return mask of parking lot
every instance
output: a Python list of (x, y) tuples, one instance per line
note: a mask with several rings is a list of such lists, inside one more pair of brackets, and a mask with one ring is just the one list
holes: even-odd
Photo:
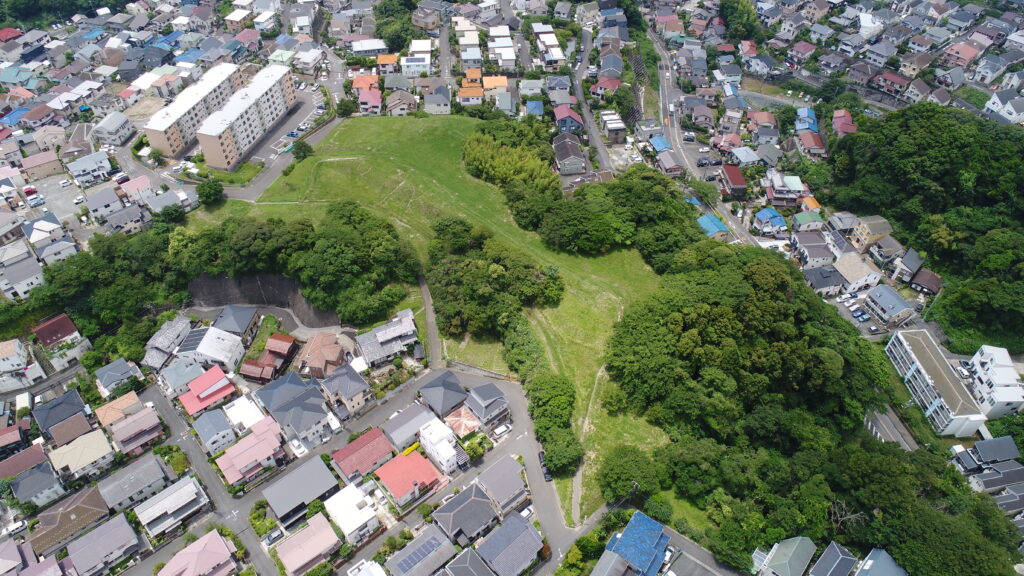
[(262, 143), (252, 152), (251, 161), (262, 162), (269, 165), (286, 149), (295, 142), (295, 138), (286, 135), (290, 133), (298, 132), (297, 128), (303, 124), (311, 125), (317, 116), (317, 106), (324, 104), (323, 92), (319, 89), (313, 90), (308, 84), (303, 91), (297, 91), (298, 102), (295, 108), (271, 130)]
[[(856, 298), (845, 299), (841, 303), (838, 299), (828, 301), (837, 307), (841, 316), (850, 322), (861, 331), (864, 336), (874, 340), (888, 333), (886, 326), (878, 320), (864, 304), (866, 295), (866, 291), (861, 291), (856, 293)], [(855, 312), (859, 313), (860, 309), (864, 311), (869, 319), (868, 321), (861, 321), (854, 317)]]

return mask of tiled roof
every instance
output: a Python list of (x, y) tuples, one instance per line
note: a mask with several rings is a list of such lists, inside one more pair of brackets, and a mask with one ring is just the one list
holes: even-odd
[(357, 473), (364, 475), (372, 471), (375, 464), (385, 457), (391, 454), (394, 449), (383, 432), (380, 428), (373, 428), (349, 444), (333, 453), (332, 458), (346, 477)]

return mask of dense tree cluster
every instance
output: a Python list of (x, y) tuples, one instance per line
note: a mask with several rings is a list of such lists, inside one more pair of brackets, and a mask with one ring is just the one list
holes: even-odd
[(412, 25), (411, 15), (418, 5), (415, 0), (384, 0), (374, 5), (375, 27), (376, 36), (384, 41), (391, 52), (400, 52), (406, 49), (412, 39), (425, 37), (422, 30)]
[(954, 329), (976, 328), (1014, 350), (1024, 350), (1024, 233), (1020, 225), (1024, 212), (1024, 132), (1016, 126), (1002, 126), (957, 109), (921, 104), (890, 113), (851, 136), (839, 140), (832, 155), (835, 186), (829, 199), (839, 207), (863, 213), (880, 213), (892, 221), (896, 236), (927, 256), (928, 266), (939, 270), (951, 282), (941, 303), (941, 317)]
[(729, 41), (736, 44), (743, 40), (752, 40), (759, 43), (765, 39), (765, 34), (753, 4), (744, 0), (721, 0), (719, 14), (725, 22), (726, 28), (726, 34)]
[(152, 229), (133, 235), (95, 235), (90, 241), (90, 249), (45, 268), (46, 284), (35, 289), (25, 303), (0, 305), (0, 324), (23, 331), (47, 314), (66, 311), (83, 334), (92, 340), (96, 349), (86, 354), (82, 363), (92, 370), (118, 356), (141, 361), (145, 343), (163, 320), (158, 314), (177, 309), (188, 300), (187, 281), (201, 274), (241, 276), (263, 273), (284, 274), (301, 284), (304, 295), (316, 306), (337, 311), (344, 323), (364, 324), (385, 317), (407, 292), (399, 284), (414, 281), (418, 265), (408, 245), (399, 239), (394, 227), (352, 202), (329, 206), (323, 224), (315, 228), (310, 222), (229, 218), (221, 226), (196, 229), (177, 227), (181, 219), (172, 211), (156, 215)]
[(527, 230), (537, 230), (546, 245), (555, 250), (584, 254), (598, 254), (626, 246), (635, 246), (653, 268), (660, 272), (667, 269), (677, 251), (703, 236), (695, 221), (697, 215), (693, 206), (685, 202), (673, 181), (651, 168), (637, 165), (611, 182), (581, 186), (570, 199), (561, 192), (559, 179), (551, 173), (551, 149), (546, 131), (534, 123), (514, 123), (507, 121), (486, 122), (479, 133), (471, 136), (464, 150), (464, 157), (469, 174), (499, 186), (505, 194), (510, 209), (518, 225)]
[[(45, 29), (52, 23), (58, 21), (62, 22), (76, 13), (95, 14), (95, 4), (87, 0), (44, 0), (40, 1), (24, 0), (8, 0), (0, 3), (0, 23), (4, 26), (22, 26), (26, 28), (38, 27)], [(114, 13), (121, 11), (128, 2), (124, 0), (116, 0), (102, 4)]]
[(443, 218), (432, 225), (435, 235), (429, 246), (430, 268), (428, 279), (432, 290), (439, 327), (446, 334), (460, 336), (468, 332), (480, 336), (500, 336), (505, 325), (525, 307), (557, 305), (564, 291), (564, 284), (557, 267), (537, 265), (526, 255), (493, 238), (490, 231), (482, 228), (473, 228), (463, 220), (455, 218)]
[(553, 474), (563, 474), (575, 471), (583, 457), (582, 447), (572, 431), (571, 422), (576, 402), (576, 394), (572, 382), (563, 376), (546, 373), (535, 377), (526, 384), (526, 391), (529, 397), (529, 412), (534, 423), (535, 433), (545, 448), (546, 456), (546, 465)]
[[(751, 550), (800, 533), (824, 544), (831, 538), (855, 548), (885, 547), (913, 576), (964, 573), (1009, 574), (1016, 543), (1015, 531), (986, 495), (973, 494), (940, 454), (922, 450), (909, 453), (874, 439), (862, 426), (865, 411), (878, 403), (887, 383), (882, 352), (864, 339), (805, 285), (798, 271), (774, 252), (704, 241), (679, 253), (656, 295), (628, 309), (609, 343), (608, 370), (624, 393), (612, 398), (666, 431), (674, 442), (648, 453), (635, 447), (619, 447), (604, 458), (598, 478), (607, 501), (631, 500), (658, 515), (665, 511), (658, 492), (667, 489), (707, 510), (714, 527), (703, 536), (714, 553), (739, 568), (749, 568)], [(940, 550), (971, 551), (959, 558)]]

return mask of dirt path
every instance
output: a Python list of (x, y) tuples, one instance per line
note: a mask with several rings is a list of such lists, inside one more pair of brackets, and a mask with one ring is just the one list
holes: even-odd
[[(581, 504), (583, 492), (583, 484), (584, 470), (587, 464), (587, 455), (585, 455), (583, 464), (579, 468), (573, 478), (571, 510), (572, 519), (574, 526), (579, 526), (581, 522)], [(595, 376), (590, 398), (588, 404), (584, 419), (580, 427), (580, 442), (582, 444), (591, 428), (590, 417), (594, 409), (595, 404), (598, 400), (598, 389), (601, 378), (607, 374), (603, 365)]]

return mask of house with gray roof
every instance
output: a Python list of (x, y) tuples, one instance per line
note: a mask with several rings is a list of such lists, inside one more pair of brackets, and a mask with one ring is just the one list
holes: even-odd
[(316, 499), (324, 501), (340, 490), (339, 483), (322, 459), (313, 456), (263, 490), (263, 498), (267, 500), (270, 509), (276, 518), (286, 527), (305, 519), (305, 513), (309, 503)]
[(854, 576), (907, 576), (907, 572), (901, 568), (891, 556), (884, 550), (875, 548), (864, 559)]
[(139, 538), (123, 514), (119, 514), (71, 543), (67, 547), (68, 557), (79, 576), (94, 576), (105, 572), (111, 567), (139, 551)]
[(404, 309), (399, 311), (391, 321), (370, 331), (356, 336), (356, 342), (368, 366), (375, 367), (391, 360), (418, 341), (412, 309)]
[(524, 503), (528, 497), (526, 482), (523, 477), (523, 466), (510, 455), (505, 455), (477, 477), (475, 481), (483, 490), (495, 506), (501, 518), (515, 513), (516, 509)]
[(477, 545), (477, 551), (497, 576), (517, 576), (523, 572), (533, 563), (544, 544), (541, 535), (531, 523), (520, 515), (514, 514), (507, 517), (501, 525), (485, 538), (483, 542)]
[(143, 380), (144, 377), (141, 371), (134, 362), (127, 361), (123, 358), (119, 358), (95, 371), (97, 388), (100, 394), (104, 399), (108, 398), (117, 388), (129, 383), (132, 379)]
[(78, 391), (74, 389), (48, 402), (38, 405), (34, 408), (32, 415), (41, 431), (45, 436), (52, 437), (50, 430), (56, 425), (76, 415), (85, 413), (85, 405)]
[[(802, 576), (816, 551), (813, 541), (806, 537), (801, 536), (784, 540), (775, 544), (767, 554), (763, 556), (763, 562), (754, 564), (759, 576)], [(761, 551), (759, 549), (755, 554), (755, 558)]]
[(155, 370), (162, 368), (179, 344), (185, 339), (191, 328), (191, 322), (189, 318), (180, 314), (174, 318), (165, 322), (161, 326), (146, 343), (146, 352), (142, 361), (143, 365)]
[(462, 404), (466, 399), (468, 395), (459, 380), (458, 376), (449, 370), (446, 370), (429, 375), (426, 383), (419, 388), (419, 395), (439, 418), (444, 418)]
[(57, 475), (48, 461), (45, 461), (17, 475), (11, 483), (11, 489), (14, 496), (20, 503), (31, 503), (39, 507), (43, 507), (61, 497), (66, 493)]
[(145, 530), (153, 537), (164, 535), (185, 523), (188, 519), (207, 508), (210, 500), (194, 476), (186, 476), (176, 482), (134, 508), (135, 513)]
[(898, 292), (888, 285), (881, 284), (869, 290), (864, 303), (866, 308), (877, 316), (881, 322), (890, 327), (902, 325), (914, 314), (914, 310)]
[(511, 415), (509, 411), (508, 402), (503, 392), (492, 382), (487, 383), (470, 389), (466, 402), (466, 405), (480, 421), (483, 429), (489, 432), (501, 424), (511, 420)]
[(496, 576), (487, 564), (473, 548), (466, 548), (447, 565), (444, 572), (445, 576)]
[(497, 516), (486, 494), (478, 484), (471, 484), (468, 488), (460, 492), (451, 500), (435, 510), (432, 515), (436, 524), (448, 537), (453, 542), (465, 548), (488, 531), (497, 521)]
[(168, 478), (165, 470), (155, 455), (149, 453), (142, 456), (126, 466), (118, 470), (97, 484), (100, 494), (109, 508), (115, 511), (125, 510), (141, 503), (163, 490), (168, 484)]
[(167, 365), (160, 373), (159, 380), (164, 390), (165, 394), (172, 397), (176, 397), (188, 391), (188, 383), (200, 376), (205, 372), (201, 365), (189, 359), (179, 359)]
[(425, 529), (403, 548), (392, 555), (384, 565), (392, 576), (431, 576), (441, 569), (445, 563), (456, 555), (456, 549), (448, 539), (435, 524), (427, 524)]
[(287, 372), (285, 375), (275, 380), (254, 394), (258, 402), (266, 408), (281, 427), (288, 439), (298, 439), (316, 446), (329, 439), (332, 433), (328, 417), (330, 411), (316, 379), (305, 381), (295, 372)]
[(236, 434), (222, 409), (214, 409), (205, 412), (193, 422), (193, 426), (204, 449), (208, 455), (213, 455), (225, 449), (235, 441)]
[(212, 325), (217, 328), (240, 337), (244, 345), (248, 346), (258, 330), (262, 316), (258, 314), (256, 308), (248, 306), (229, 305), (224, 307)]
[(373, 391), (363, 377), (347, 362), (318, 382), (324, 396), (332, 403), (343, 420), (360, 413), (376, 399)]
[(849, 576), (852, 571), (858, 562), (857, 558), (845, 548), (834, 541), (832, 541), (809, 571), (808, 576)]
[(380, 426), (390, 442), (400, 453), (417, 441), (418, 432), (422, 426), (436, 418), (429, 408), (420, 403), (414, 403)]

